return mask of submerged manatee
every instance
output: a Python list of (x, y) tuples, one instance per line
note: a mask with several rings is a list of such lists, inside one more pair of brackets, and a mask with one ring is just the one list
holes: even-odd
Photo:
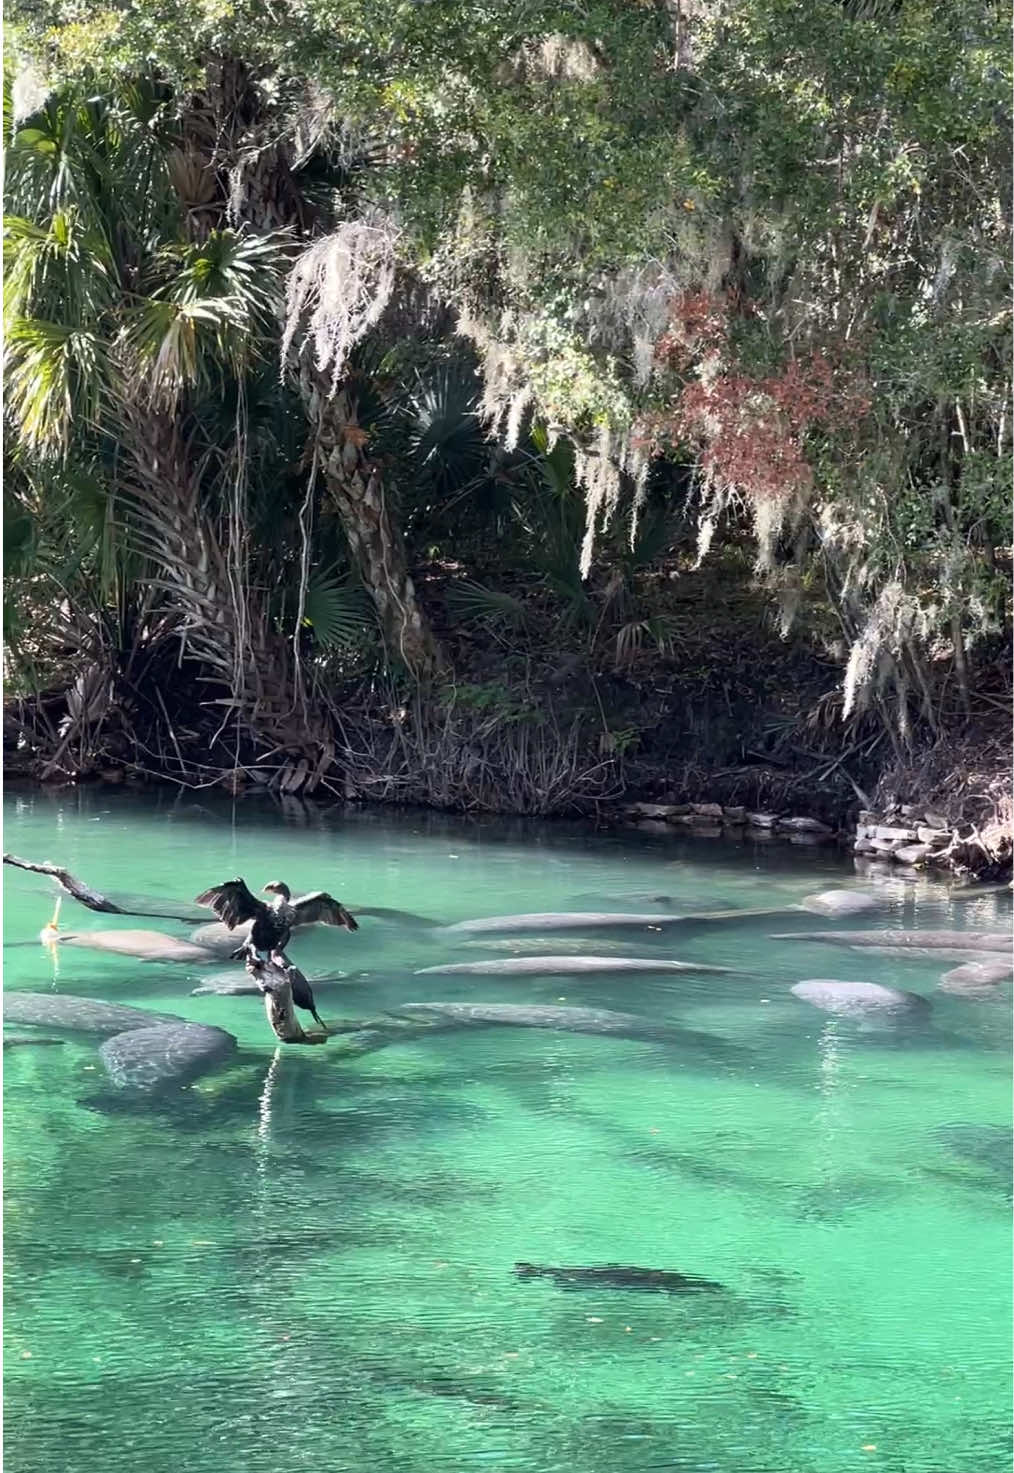
[(677, 914), (667, 913), (634, 913), (597, 911), (528, 913), (514, 915), (485, 917), (462, 921), (433, 929), (432, 935), (470, 935), (600, 930), (605, 929), (630, 929), (661, 930), (671, 927), (716, 924), (730, 925), (760, 918), (798, 913), (798, 907), (790, 905), (739, 910), (703, 911)]
[(145, 961), (210, 963), (217, 959), (216, 954), (210, 949), (154, 931), (132, 930), (82, 932), (70, 933), (59, 938), (61, 944), (129, 956)]
[(944, 950), (962, 952), (1011, 952), (1012, 937), (1010, 932), (955, 931), (949, 930), (905, 931), (886, 930), (882, 931), (820, 931), (775, 934), (771, 939), (793, 939), (807, 941), (819, 941), (856, 947), (872, 947), (880, 949), (921, 950)]
[(1011, 1130), (1005, 1127), (958, 1124), (947, 1124), (937, 1128), (933, 1134), (937, 1142), (950, 1152), (993, 1173), (1009, 1198), (1014, 1188), (1014, 1141)]
[(395, 908), (385, 907), (349, 905), (347, 908), (354, 917), (374, 918), (410, 928), (431, 929), (441, 924), (431, 918)]
[(239, 924), (232, 931), (221, 922), (216, 921), (207, 923), (196, 928), (190, 934), (191, 943), (214, 953), (218, 956), (228, 955), (239, 947), (246, 939), (252, 926), (250, 921)]
[(404, 1003), (397, 1011), (403, 1015), (437, 1020), (444, 1019), (450, 1023), (466, 1025), (472, 1023), (554, 1029), (594, 1034), (609, 1034), (636, 1039), (651, 1040), (666, 1036), (667, 1029), (642, 1016), (615, 1012), (604, 1009), (553, 1006), (441, 1002)]
[(669, 1271), (611, 1264), (594, 1267), (556, 1267), (519, 1262), (514, 1265), (514, 1273), (521, 1279), (549, 1278), (564, 1289), (612, 1289), (675, 1294), (724, 1291), (724, 1285), (705, 1278)]
[(440, 934), (475, 934), (538, 931), (557, 931), (608, 928), (662, 928), (681, 923), (686, 919), (683, 915), (636, 913), (589, 912), (548, 912), (477, 918), (438, 928)]
[(998, 956), (995, 960), (969, 961), (943, 974), (937, 989), (950, 994), (973, 996), (995, 995), (998, 985), (1011, 979), (1014, 966), (1011, 961)]
[(899, 946), (874, 946), (865, 944), (852, 949), (862, 954), (880, 956), (924, 959), (936, 962), (944, 960), (953, 960), (961, 962), (981, 960), (988, 961), (995, 957), (996, 952), (963, 948)]
[(573, 897), (568, 903), (584, 911), (633, 910), (640, 911), (657, 908), (663, 911), (670, 911), (677, 907), (691, 915), (694, 907), (713, 909), (717, 906), (729, 911), (734, 910), (735, 902), (724, 896), (711, 895), (705, 903), (698, 897), (678, 897), (663, 893), (656, 894), (648, 891), (642, 891), (618, 895), (605, 895), (601, 893), (587, 893)]
[[(244, 922), (231, 931), (221, 922), (215, 921), (199, 926), (189, 934), (192, 943), (210, 950), (221, 956), (227, 956), (244, 942), (249, 933), (252, 922)], [(385, 907), (351, 906), (347, 908), (353, 916), (372, 918), (408, 929), (431, 930), (436, 928), (439, 923), (413, 913)], [(315, 923), (293, 927), (294, 934), (312, 930), (327, 929)]]
[(186, 1085), (236, 1050), (236, 1039), (223, 1029), (178, 1021), (128, 1031), (107, 1039), (98, 1052), (111, 1082), (116, 1088), (146, 1093), (171, 1085)]
[(665, 974), (670, 973), (728, 973), (731, 968), (663, 959), (647, 959), (612, 957), (550, 955), (546, 956), (525, 956), (474, 962), (453, 962), (416, 970), (416, 976), (441, 974), (519, 976), (542, 975), (579, 976), (588, 974), (619, 973)]
[(754, 1057), (751, 1051), (712, 1034), (679, 1027), (640, 1016), (603, 1009), (569, 1006), (439, 1002), (405, 1003), (397, 1010), (399, 1014), (412, 1018), (423, 1018), (439, 1025), (442, 1020), (449, 1026), (487, 1025), (546, 1029), (593, 1035), (606, 1035), (688, 1049), (694, 1054), (721, 1063), (740, 1065)]
[[(201, 985), (191, 991), (190, 996), (262, 996), (262, 990), (254, 979), (244, 971), (237, 971), (232, 973), (218, 974), (205, 978)], [(344, 973), (335, 975), (309, 979), (313, 989), (325, 989), (354, 980), (360, 973)]]
[(64, 1039), (54, 1038), (43, 1035), (17, 1034), (3, 1034), (3, 1048), (5, 1049), (22, 1046), (45, 1046), (62, 1045), (66, 1043)]
[(137, 1028), (145, 1028), (157, 1023), (178, 1022), (173, 1016), (93, 999), (62, 994), (12, 991), (2, 993), (3, 1021), (86, 1033), (110, 1035)]
[(887, 902), (868, 892), (839, 889), (822, 892), (803, 898), (800, 903), (801, 908), (811, 913), (833, 917), (838, 917), (864, 913), (884, 908)]
[(172, 901), (162, 897), (154, 897), (124, 892), (115, 891), (109, 893), (107, 898), (115, 904), (120, 913), (133, 916), (172, 919), (192, 923), (199, 922), (204, 918), (201, 909), (181, 901)]
[(821, 1010), (837, 1016), (851, 1017), (924, 1018), (930, 1013), (930, 1003), (920, 995), (868, 982), (855, 982), (832, 979), (808, 979), (794, 985), (791, 989), (793, 995)]

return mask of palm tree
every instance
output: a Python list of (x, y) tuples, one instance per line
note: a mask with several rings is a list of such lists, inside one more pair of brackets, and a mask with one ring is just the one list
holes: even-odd
[[(362, 206), (356, 181), (381, 155), (369, 142), (350, 157), (333, 119), (317, 108), (312, 129), (304, 126), (308, 110), (306, 98), (291, 99), (288, 119), (267, 104), (252, 73), (234, 57), (210, 65), (204, 94), (190, 99), (183, 130), (190, 153), (189, 177), (216, 178), (223, 190), (218, 207), (262, 235), (286, 226), (301, 243), (290, 277), (282, 359), (293, 373), (309, 423), (314, 452), (329, 499), (338, 512), (364, 584), (372, 596), (388, 657), (424, 680), (440, 668), (439, 648), (410, 574), (388, 470), (362, 421), (363, 376), (352, 372), (351, 350), (379, 328), (395, 283), (394, 261), (384, 232)], [(349, 218), (335, 225), (333, 195), (339, 189)]]
[[(22, 455), (38, 469), (58, 467), (65, 478), (90, 465), (105, 487), (107, 518), (118, 539), (147, 560), (152, 586), (175, 616), (168, 624), (188, 654), (226, 687), (231, 710), (265, 737), (290, 739), (294, 698), (288, 641), (275, 634), (252, 584), (245, 507), (244, 385), (260, 362), (271, 355), (290, 245), (284, 235), (257, 236), (219, 226), (174, 192), (174, 179), (184, 178), (164, 96), (155, 88), (134, 87), (96, 102), (69, 91), (52, 99), (11, 141), (7, 194), (15, 212), (6, 225), (7, 411)], [(238, 409), (230, 445), (207, 437), (204, 406), (226, 397), (234, 385)]]

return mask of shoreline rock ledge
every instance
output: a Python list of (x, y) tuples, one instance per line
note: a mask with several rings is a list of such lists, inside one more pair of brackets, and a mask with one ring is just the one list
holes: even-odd
[(809, 815), (787, 814), (749, 810), (739, 805), (724, 805), (714, 802), (665, 803), (636, 801), (623, 806), (619, 812), (626, 823), (648, 832), (664, 832), (667, 828), (682, 829), (692, 836), (709, 836), (723, 833), (731, 837), (769, 838), (775, 836), (803, 844), (834, 842), (840, 833), (824, 822)]

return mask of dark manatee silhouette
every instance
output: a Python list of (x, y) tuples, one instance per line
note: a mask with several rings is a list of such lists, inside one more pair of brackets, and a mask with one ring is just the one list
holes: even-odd
[(869, 892), (854, 890), (836, 889), (818, 893), (803, 898), (800, 903), (802, 909), (811, 913), (833, 917), (840, 917), (871, 912), (885, 908), (889, 902)]
[(215, 953), (218, 957), (229, 955), (249, 934), (253, 922), (243, 922), (231, 930), (222, 922), (214, 921), (199, 926), (189, 933), (191, 943)]
[(1014, 1138), (1009, 1128), (997, 1126), (957, 1123), (940, 1126), (934, 1132), (934, 1138), (944, 1149), (966, 1161), (983, 1168), (994, 1176), (1009, 1198), (1014, 1190)]
[(983, 932), (943, 930), (909, 931), (886, 930), (882, 931), (817, 931), (776, 934), (771, 939), (791, 939), (807, 941), (819, 941), (855, 947), (890, 948), (894, 949), (969, 952), (1010, 952), (1012, 943), (1011, 932)]
[[(244, 971), (215, 974), (203, 979), (201, 985), (191, 990), (191, 996), (262, 996), (263, 990), (254, 979)], [(342, 973), (318, 978), (309, 978), (314, 990), (321, 989), (327, 990), (355, 980), (361, 973)]]
[(938, 985), (939, 991), (956, 995), (974, 997), (995, 996), (999, 985), (1011, 979), (1014, 967), (1010, 960), (999, 956), (990, 960), (969, 961), (943, 974)]
[(996, 953), (992, 951), (971, 949), (963, 947), (936, 947), (920, 948), (909, 946), (881, 946), (866, 945), (852, 948), (862, 954), (878, 957), (898, 957), (910, 960), (916, 958), (934, 962), (949, 960), (960, 962), (991, 959)]
[(582, 956), (592, 953), (602, 956), (623, 956), (631, 940), (620, 932), (610, 936), (598, 931), (593, 938), (573, 933), (555, 933), (550, 944), (544, 936), (525, 936), (511, 934), (465, 938), (455, 938), (453, 943), (456, 953), (478, 951), (512, 956), (533, 955), (544, 955), (551, 944), (555, 955)]
[(2, 1002), (3, 1020), (7, 1022), (59, 1029), (72, 1032), (110, 1035), (133, 1029), (148, 1027), (155, 1023), (167, 1023), (180, 1021), (173, 1016), (94, 999), (63, 994), (12, 991), (3, 993)]
[(190, 1023), (175, 1017), (93, 999), (50, 993), (11, 992), (3, 995), (3, 1021), (60, 1029), (72, 1033), (108, 1035), (99, 1052), (104, 1067), (115, 1088), (149, 1093), (169, 1084), (187, 1084), (235, 1051), (236, 1039), (223, 1029)]
[(113, 931), (70, 932), (59, 937), (60, 944), (133, 957), (142, 961), (171, 962), (210, 963), (217, 959), (216, 953), (208, 948), (155, 931), (129, 929)]
[(451, 962), (415, 970), (417, 976), (447, 974), (473, 975), (516, 976), (548, 975), (575, 976), (609, 973), (667, 974), (672, 973), (730, 973), (730, 968), (658, 958), (650, 959), (615, 957), (548, 955), (544, 956), (523, 956), (473, 962)]
[(640, 1016), (603, 1009), (569, 1006), (439, 1002), (405, 1003), (396, 1011), (407, 1018), (427, 1020), (432, 1026), (501, 1026), (545, 1029), (583, 1034), (621, 1037), (636, 1041), (655, 1042), (691, 1049), (711, 1060), (741, 1064), (754, 1057), (752, 1051), (709, 1033), (686, 1029)]
[(729, 923), (761, 917), (788, 914), (796, 910), (792, 905), (744, 910), (700, 912), (687, 914), (591, 911), (528, 913), (471, 919), (436, 928), (431, 935), (475, 935), (505, 933), (580, 931), (610, 929), (661, 930), (669, 927), (713, 923)]
[(236, 1038), (224, 1030), (199, 1024), (177, 1021), (120, 1033), (106, 1040), (99, 1050), (101, 1060), (111, 1082), (117, 1089), (148, 1093), (173, 1085), (182, 1086), (192, 1081), (232, 1054), (236, 1048)]
[(460, 935), (473, 935), (518, 932), (561, 931), (612, 928), (638, 929), (667, 927), (682, 923), (685, 919), (683, 915), (587, 911), (583, 912), (547, 912), (476, 918), (437, 928), (439, 934)]
[(613, 1264), (588, 1267), (543, 1266), (519, 1261), (514, 1266), (514, 1272), (520, 1279), (549, 1278), (560, 1287), (568, 1290), (599, 1289), (610, 1289), (677, 1294), (724, 1291), (724, 1285), (708, 1279), (679, 1272)]
[[(241, 922), (231, 931), (223, 922), (217, 921), (197, 926), (190, 934), (191, 943), (212, 950), (217, 954), (227, 956), (241, 944), (249, 934), (252, 922)], [(375, 919), (407, 929), (430, 930), (436, 929), (439, 923), (413, 913), (385, 907), (350, 906), (346, 908), (353, 916)], [(294, 934), (312, 930), (327, 929), (316, 922), (298, 923), (292, 927)]]
[[(642, 910), (656, 908), (664, 911), (678, 908), (687, 913), (701, 901), (692, 897), (679, 898), (670, 894), (641, 891), (618, 895), (605, 895), (601, 893), (587, 893), (573, 897), (569, 903), (582, 910), (602, 911), (628, 909)], [(723, 896), (711, 895), (707, 904), (707, 909), (714, 909), (716, 905), (731, 911), (734, 907), (734, 902)], [(702, 903), (701, 910), (706, 908)]]
[(801, 981), (791, 988), (792, 994), (822, 1011), (838, 1016), (865, 1019), (920, 1019), (928, 1017), (931, 1003), (920, 995), (864, 981), (855, 982), (821, 978)]
[(63, 1045), (67, 1040), (42, 1035), (22, 1034), (3, 1034), (3, 1049), (25, 1046), (44, 1046)]
[(643, 1040), (653, 1040), (667, 1037), (670, 1031), (666, 1026), (641, 1016), (594, 1008), (528, 1005), (442, 1002), (405, 1003), (397, 1010), (408, 1017), (447, 1022), (449, 1026), (476, 1024), (555, 1029), (582, 1033), (612, 1035)]
[(439, 926), (439, 922), (427, 917), (395, 908), (385, 907), (350, 905), (347, 909), (355, 916), (377, 919), (408, 928), (430, 929)]

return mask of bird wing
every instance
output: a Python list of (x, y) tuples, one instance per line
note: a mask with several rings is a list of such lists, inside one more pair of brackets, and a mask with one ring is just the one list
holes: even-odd
[(310, 892), (291, 903), (297, 917), (296, 924), (303, 925), (317, 922), (354, 931), (358, 930), (358, 923), (345, 907), (325, 891)]
[(223, 923), (231, 930), (241, 923), (254, 918), (264, 907), (249, 890), (242, 878), (237, 878), (211, 888), (196, 897), (195, 904), (211, 908)]

